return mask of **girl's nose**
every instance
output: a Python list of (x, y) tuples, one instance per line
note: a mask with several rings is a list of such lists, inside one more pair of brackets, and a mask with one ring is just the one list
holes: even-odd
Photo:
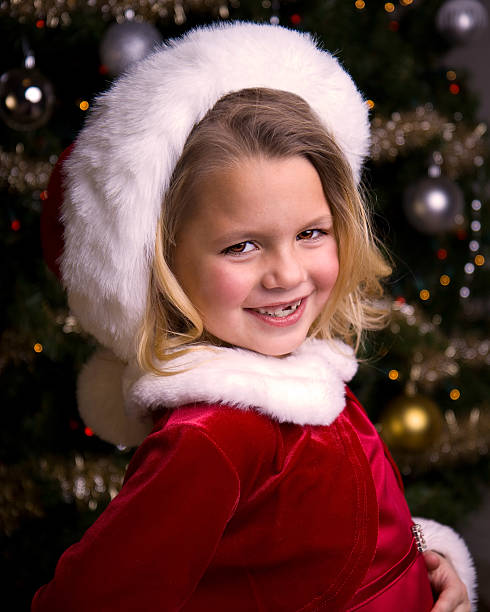
[(295, 287), (307, 279), (307, 273), (304, 264), (294, 252), (289, 250), (272, 254), (264, 261), (264, 269), (262, 277), (262, 285), (267, 289), (281, 288), (282, 289), (290, 289)]

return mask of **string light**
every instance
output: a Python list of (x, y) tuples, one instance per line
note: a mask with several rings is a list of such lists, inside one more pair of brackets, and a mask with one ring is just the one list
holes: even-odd
[(393, 369), (389, 371), (388, 375), (391, 381), (392, 380), (397, 380), (399, 377), (399, 372), (395, 369)]
[(388, 3), (385, 3), (384, 8), (386, 12), (390, 13), (394, 12), (395, 8), (394, 4), (390, 2), (386, 2)]
[(460, 389), (455, 388), (450, 391), (449, 395), (452, 400), (457, 400), (460, 398), (461, 394), (459, 390)]
[(364, 0), (356, 0), (355, 5), (355, 7), (359, 10), (361, 10), (365, 8), (365, 4)]
[(41, 353), (43, 351), (43, 347), (41, 343), (36, 343), (33, 348), (36, 353)]
[(366, 102), (366, 104), (370, 110), (374, 108), (375, 106), (375, 104), (373, 100), (369, 99)]
[(421, 300), (426, 301), (430, 298), (430, 292), (426, 289), (422, 289), (419, 294)]
[(439, 248), (437, 252), (437, 258), (440, 260), (445, 260), (447, 257), (447, 250), (443, 248)]
[(448, 70), (446, 74), (447, 79), (451, 81), (454, 81), (457, 77), (456, 72), (452, 70)]
[(479, 254), (475, 256), (474, 261), (477, 266), (483, 266), (485, 262), (485, 259), (483, 255), (481, 254)]
[(84, 100), (80, 102), (79, 105), (80, 110), (84, 111), (88, 110), (89, 106), (89, 105), (88, 101)]
[(459, 94), (460, 90), (460, 86), (456, 83), (451, 83), (449, 87), (449, 90), (451, 94), (455, 95)]
[(440, 283), (442, 286), (446, 286), (450, 284), (450, 278), (448, 275), (444, 274), (440, 276)]

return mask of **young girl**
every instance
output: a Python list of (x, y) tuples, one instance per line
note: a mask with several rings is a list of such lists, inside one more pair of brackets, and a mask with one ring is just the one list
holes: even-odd
[[(420, 519), (428, 546), (438, 552), (421, 554), (424, 544), (405, 503), (398, 471), (360, 404), (345, 385), (357, 371), (354, 351), (362, 331), (382, 325), (380, 280), (390, 272), (375, 244), (357, 185), (369, 138), (366, 105), (351, 80), (331, 55), (319, 49), (308, 35), (274, 26), (236, 23), (198, 29), (164, 47), (124, 76), (100, 99), (73, 148), (61, 159), (50, 183), (44, 223), (47, 249), (67, 288), (70, 306), (84, 328), (105, 346), (94, 355), (79, 376), (79, 406), (86, 424), (112, 443), (140, 445), (129, 465), (123, 489), (80, 541), (62, 555), (53, 580), (35, 594), (33, 612), (122, 611), (276, 612), (361, 610), (365, 612), (399, 610), (410, 612), (469, 610), (474, 594), (474, 571), (462, 539), (448, 528)], [(61, 215), (64, 241), (52, 242)]]

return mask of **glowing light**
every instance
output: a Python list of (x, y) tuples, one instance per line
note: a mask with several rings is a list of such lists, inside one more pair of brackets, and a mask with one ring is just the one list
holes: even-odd
[(43, 97), (43, 96), (42, 92), (40, 88), (36, 86), (30, 86), (25, 90), (24, 95), (25, 99), (34, 104), (40, 102)]
[(293, 14), (290, 19), (292, 24), (295, 25), (297, 25), (301, 23), (301, 16), (298, 14)]
[(443, 248), (437, 250), (437, 258), (440, 260), (445, 260), (447, 257), (447, 250)]
[(395, 8), (394, 4), (390, 2), (386, 2), (388, 3), (385, 3), (384, 8), (386, 12), (390, 13), (394, 12)]
[(469, 249), (474, 252), (477, 251), (480, 247), (479, 242), (475, 240), (471, 240), (469, 244)]
[(83, 100), (85, 101), (80, 102), (79, 107), (82, 111), (84, 111), (88, 110), (89, 106), (89, 105), (88, 101), (87, 101)]
[(460, 389), (455, 388), (450, 391), (449, 395), (452, 400), (457, 400), (460, 398), (461, 394), (459, 390)]
[(21, 227), (20, 221), (16, 220), (13, 220), (11, 224), (11, 229), (14, 231), (19, 231)]
[(5, 103), (6, 107), (10, 110), (14, 110), (17, 106), (17, 99), (14, 95), (10, 94), (8, 94), (5, 99)]
[(369, 109), (373, 109), (375, 106), (375, 104), (373, 100), (369, 99), (366, 102), (367, 105)]
[(364, 9), (365, 8), (365, 4), (364, 0), (356, 0), (355, 5), (356, 8), (360, 10)]
[(449, 87), (449, 90), (451, 94), (455, 95), (459, 94), (460, 90), (460, 86), (459, 85), (455, 83), (451, 83)]
[(39, 29), (41, 29), (45, 27), (45, 21), (41, 19), (40, 19), (36, 21), (36, 27)]
[(485, 262), (485, 259), (483, 255), (481, 254), (479, 254), (475, 256), (474, 261), (477, 266), (483, 266)]
[(43, 347), (42, 344), (38, 343), (36, 343), (33, 348), (36, 353), (41, 353), (43, 351)]
[(420, 408), (415, 406), (411, 406), (406, 412), (404, 418), (406, 425), (410, 430), (414, 432), (421, 431), (425, 431), (429, 424), (429, 420), (428, 416), (424, 410)]
[(475, 232), (477, 232), (481, 230), (481, 223), (477, 220), (475, 220), (471, 222), (471, 230)]
[(481, 208), (481, 201), (477, 200), (473, 200), (471, 204), (472, 209), (476, 211), (479, 211)]
[(454, 81), (457, 77), (456, 72), (452, 70), (448, 70), (446, 74), (447, 79), (451, 81)]
[(85, 427), (84, 432), (86, 436), (91, 437), (95, 434), (94, 433), (89, 427)]
[(465, 263), (464, 270), (466, 274), (473, 274), (475, 269), (474, 265), (470, 262), (466, 264)]
[(403, 6), (408, 6), (412, 4), (413, 0), (400, 0), (400, 4)]
[(389, 371), (388, 375), (391, 380), (397, 380), (399, 377), (399, 372), (395, 369), (393, 369)]
[(445, 274), (440, 277), (440, 283), (442, 286), (446, 286), (450, 284), (450, 277), (447, 275)]
[(470, 289), (468, 287), (464, 286), (462, 288), (461, 286), (460, 293), (459, 291), (461, 297), (464, 298), (465, 298), (469, 297), (470, 293)]
[(430, 297), (430, 292), (426, 289), (424, 289), (420, 291), (419, 295), (421, 300), (425, 301), (429, 299)]

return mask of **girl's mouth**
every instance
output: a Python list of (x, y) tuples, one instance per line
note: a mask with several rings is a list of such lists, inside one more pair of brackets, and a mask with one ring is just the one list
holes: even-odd
[(289, 304), (283, 305), (279, 307), (262, 308), (252, 309), (259, 313), (273, 317), (279, 318), (283, 318), (295, 312), (300, 305), (303, 298)]
[(307, 297), (289, 303), (280, 305), (281, 306), (272, 306), (265, 308), (246, 309), (250, 314), (262, 321), (270, 325), (278, 327), (284, 327), (295, 324), (301, 317), (306, 307)]

